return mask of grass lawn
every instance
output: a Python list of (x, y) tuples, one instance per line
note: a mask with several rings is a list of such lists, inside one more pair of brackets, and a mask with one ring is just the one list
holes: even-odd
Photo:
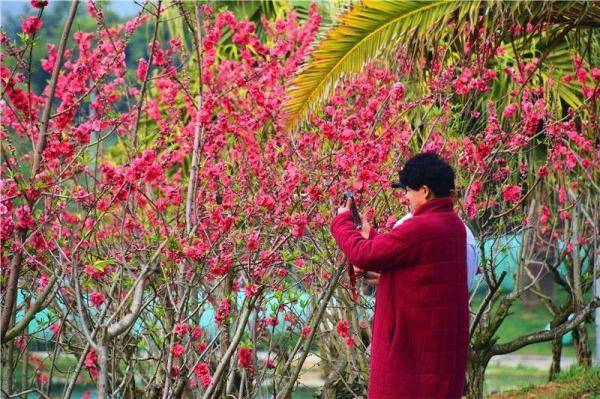
[(491, 395), (487, 396), (488, 399), (577, 399), (581, 398), (592, 399), (600, 399), (600, 367), (594, 367), (588, 371), (584, 371), (576, 365), (569, 370), (560, 374), (555, 382), (544, 384), (540, 384), (532, 383), (518, 390), (514, 390)]
[(484, 393), (487, 394), (522, 388), (534, 384), (543, 384), (547, 382), (548, 378), (548, 371), (522, 366), (515, 367), (497, 366), (489, 366), (486, 370), (484, 388)]

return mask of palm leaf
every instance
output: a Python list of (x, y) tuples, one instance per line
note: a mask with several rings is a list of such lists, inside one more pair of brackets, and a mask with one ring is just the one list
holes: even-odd
[[(560, 25), (597, 26), (600, 14), (600, 2), (547, 2), (524, 1), (506, 2), (490, 0), (486, 1), (471, 1), (365, 0), (342, 15), (339, 21), (316, 46), (310, 59), (292, 81), (284, 107), (288, 113), (288, 128), (294, 128), (319, 103), (331, 94), (337, 81), (346, 73), (358, 72), (366, 62), (376, 56), (381, 51), (387, 51), (398, 46), (405, 46), (416, 56), (427, 48), (431, 49), (445, 37), (456, 35), (467, 22), (476, 23), (483, 17), (483, 26), (490, 30), (497, 29), (497, 20), (502, 18), (521, 23), (528, 21), (537, 22), (544, 21)], [(450, 21), (456, 22), (450, 29)]]
[(436, 32), (440, 32), (457, 10), (464, 6), (463, 10), (478, 6), (479, 2), (419, 1), (367, 0), (361, 4), (351, 7), (349, 11), (340, 17), (340, 22), (330, 30), (311, 55), (311, 60), (293, 81), (285, 107), (290, 116), (288, 123), (291, 128), (300, 118), (304, 117), (317, 102), (330, 95), (335, 84), (342, 74), (348, 72), (358, 72), (367, 60), (371, 59), (387, 44), (398, 39), (416, 39), (428, 32), (433, 36)]
[[(567, 104), (574, 109), (582, 106), (581, 85), (576, 79), (566, 84), (561, 78), (562, 76), (575, 74), (575, 70), (572, 59), (574, 51), (565, 38), (551, 47), (551, 34), (547, 37), (541, 37), (538, 35), (527, 42), (522, 39), (516, 41), (515, 46), (517, 53), (519, 53), (522, 61), (527, 62), (531, 62), (534, 57), (540, 58), (547, 50), (549, 52), (540, 68), (538, 72), (541, 78), (545, 81), (552, 79), (554, 83), (556, 94)], [(514, 49), (507, 45), (504, 56), (508, 58), (516, 59), (516, 55)], [(531, 47), (530, 51), (525, 50), (527, 46)]]

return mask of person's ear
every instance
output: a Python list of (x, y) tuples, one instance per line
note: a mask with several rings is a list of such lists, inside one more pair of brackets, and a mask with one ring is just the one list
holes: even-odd
[(424, 185), (423, 184), (422, 188), (424, 191), (424, 193), (425, 199), (429, 200), (432, 199), (433, 195), (433, 193), (431, 189), (428, 186)]

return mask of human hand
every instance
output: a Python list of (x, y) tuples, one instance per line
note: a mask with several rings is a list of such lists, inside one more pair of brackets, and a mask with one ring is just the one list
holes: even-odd
[(371, 271), (367, 271), (354, 266), (354, 271), (357, 277), (360, 277), (364, 278), (367, 283), (376, 287), (379, 283), (380, 273), (375, 272)]
[(368, 239), (370, 235), (371, 231), (371, 226), (368, 221), (364, 215), (361, 215), (361, 234), (364, 239)]
[(338, 215), (344, 212), (350, 211), (351, 204), (352, 200), (352, 198), (348, 198), (344, 206), (338, 208), (337, 213)]

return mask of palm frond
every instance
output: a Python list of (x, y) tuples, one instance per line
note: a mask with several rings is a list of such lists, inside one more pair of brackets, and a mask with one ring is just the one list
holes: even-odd
[(497, 21), (501, 18), (519, 23), (538, 22), (579, 27), (597, 26), (600, 20), (600, 2), (579, 1), (575, 2), (562, 1), (548, 2), (524, 1), (505, 2), (496, 0), (469, 1), (367, 0), (353, 6), (341, 16), (339, 21), (316, 46), (307, 62), (291, 83), (285, 105), (288, 116), (288, 128), (293, 129), (318, 104), (332, 93), (336, 83), (345, 73), (359, 72), (366, 62), (382, 51), (387, 51), (402, 45), (416, 56), (427, 48), (431, 49), (444, 38), (456, 36), (466, 24), (482, 23), (485, 28), (491, 31), (499, 28)]
[(374, 57), (379, 51), (398, 39), (407, 42), (423, 37), (426, 33), (432, 37), (442, 31), (457, 11), (462, 10), (464, 14), (473, 7), (478, 7), (479, 2), (459, 1), (416, 1), (368, 0), (360, 4), (352, 6), (348, 12), (341, 16), (340, 22), (329, 31), (324, 39), (320, 41), (311, 55), (311, 60), (295, 78), (289, 91), (286, 103), (286, 109), (290, 117), (288, 124), (291, 128), (321, 100), (331, 94), (335, 84), (343, 73), (360, 71), (366, 61)]

